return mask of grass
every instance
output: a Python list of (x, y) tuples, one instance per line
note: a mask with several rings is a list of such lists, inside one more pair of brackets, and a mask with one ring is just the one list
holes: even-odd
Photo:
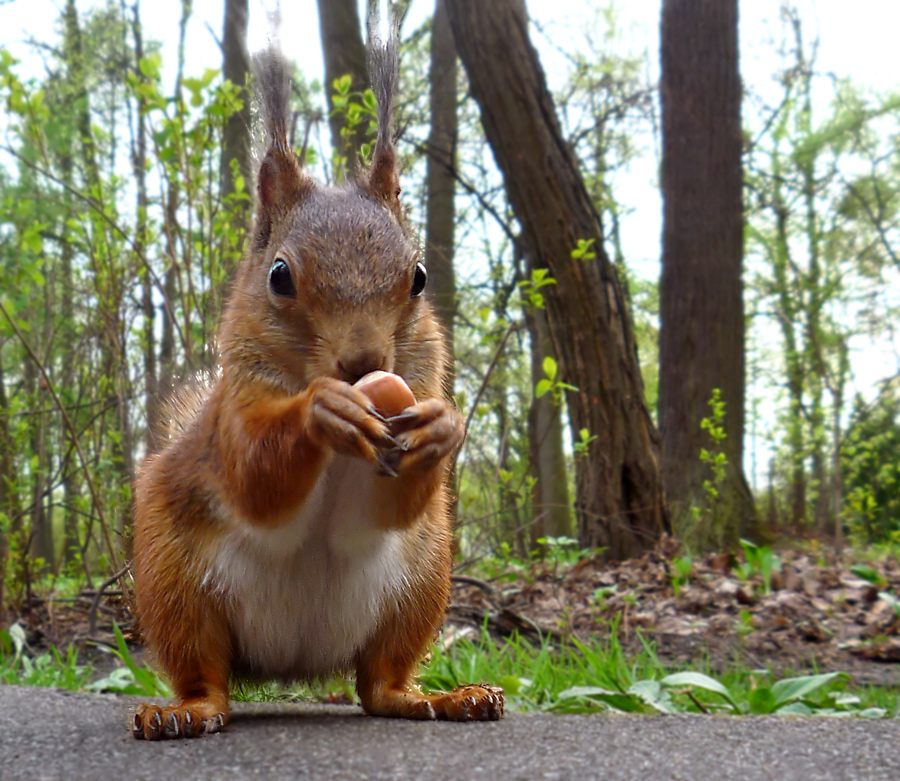
[[(607, 638), (557, 648), (546, 641), (537, 646), (515, 637), (497, 646), (486, 634), (476, 641), (460, 640), (447, 649), (437, 646), (422, 671), (421, 682), (426, 690), (451, 689), (463, 683), (485, 682), (504, 687), (509, 710), (577, 713), (600, 712), (651, 713), (695, 712), (732, 714), (759, 713), (877, 717), (898, 716), (898, 692), (886, 687), (853, 687), (849, 677), (841, 673), (781, 677), (740, 666), (716, 677), (704, 662), (690, 670), (674, 670), (664, 667), (649, 642), (636, 654), (628, 657), (620, 646), (613, 626)], [(168, 685), (150, 669), (136, 664), (116, 626), (117, 649), (110, 651), (119, 662), (113, 673), (95, 681), (90, 664), (80, 664), (74, 648), (62, 653), (56, 650), (31, 658), (27, 653), (22, 629), (16, 625), (0, 633), (0, 682), (97, 692), (104, 691), (149, 697), (169, 697)], [(352, 684), (342, 679), (333, 679), (312, 685), (240, 684), (231, 693), (235, 700), (270, 701), (355, 701)]]
[(848, 675), (837, 673), (777, 677), (768, 671), (753, 670), (736, 665), (731, 671), (716, 677), (705, 663), (688, 670), (671, 670), (659, 661), (651, 644), (645, 642), (641, 652), (627, 657), (612, 630), (608, 638), (555, 649), (547, 641), (537, 648), (518, 638), (497, 646), (487, 637), (477, 642), (459, 641), (448, 651), (435, 651), (421, 678), (424, 686), (436, 689), (452, 688), (460, 683), (487, 681), (504, 687), (509, 709), (517, 711), (662, 713), (695, 712), (736, 714), (757, 713), (856, 715), (868, 717), (897, 716), (898, 693), (886, 687), (853, 688)]

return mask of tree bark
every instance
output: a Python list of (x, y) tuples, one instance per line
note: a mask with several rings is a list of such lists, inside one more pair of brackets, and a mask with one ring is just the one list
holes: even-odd
[(250, 60), (247, 45), (248, 13), (248, 0), (225, 0), (223, 40), (223, 76), (241, 89), (242, 110), (228, 117), (224, 131), (221, 176), (221, 195), (223, 199), (234, 192), (234, 177), (231, 166), (232, 160), (238, 160), (238, 171), (249, 189), (252, 178), (250, 155), (250, 101), (246, 86), (250, 65)]
[(325, 67), (325, 89), (329, 113), (332, 147), (338, 156), (346, 161), (346, 173), (352, 178), (359, 169), (359, 150), (367, 140), (368, 122), (361, 122), (344, 138), (341, 133), (345, 125), (345, 117), (342, 112), (335, 113), (333, 104), (334, 82), (346, 74), (351, 76), (350, 92), (363, 92), (369, 85), (365, 47), (362, 36), (357, 0), (318, 0), (320, 31)]
[[(533, 399), (529, 412), (528, 426), (531, 473), (535, 483), (532, 500), (534, 522), (531, 527), (531, 545), (536, 547), (538, 539), (546, 537), (570, 537), (575, 533), (570, 504), (560, 408), (549, 394)], [(553, 350), (551, 334), (545, 310), (525, 307), (524, 318), (530, 335), (532, 380), (533, 387), (544, 377), (543, 362), (546, 356), (557, 358)]]
[[(663, 0), (661, 35), (662, 183), (664, 206), (661, 300), (659, 420), (663, 439), (663, 469), (678, 531), (689, 530), (692, 507), (704, 508), (694, 541), (703, 548), (736, 541), (755, 519), (755, 508), (743, 471), (745, 363), (742, 263), (743, 222), (742, 183), (741, 85), (738, 67), (737, 0)], [(726, 476), (714, 500), (704, 491), (703, 482), (711, 477), (710, 467), (700, 459), (701, 448), (713, 449), (709, 435), (700, 424), (710, 413), (708, 402), (717, 388), (725, 402), (725, 439), (721, 446), (729, 461)]]
[[(155, 452), (159, 447), (158, 434), (161, 430), (159, 387), (159, 379), (157, 369), (157, 355), (156, 314), (152, 280), (150, 270), (145, 268), (140, 276), (141, 282), (142, 344), (146, 406), (146, 432), (145, 439), (147, 452)], [(134, 246), (137, 268), (142, 261), (148, 242), (147, 214), (149, 205), (146, 170), (147, 152), (147, 130), (145, 113), (139, 110), (136, 114), (136, 126), (132, 143), (133, 172), (136, 184), (136, 221), (134, 239)], [(134, 71), (136, 78), (144, 78), (140, 71), (139, 64), (144, 55), (143, 35), (139, 2), (135, 2), (133, 9), (132, 26), (135, 63)]]
[(455, 274), (453, 265), (455, 209), (454, 205), (457, 131), (457, 61), (455, 45), (447, 16), (445, 0), (437, 0), (432, 26), (430, 91), (431, 126), (427, 149), (428, 155), (426, 176), (427, 202), (425, 263), (429, 274), (429, 286), (437, 315), (448, 337), (452, 354), (454, 321), (456, 306)]
[(2, 345), (0, 345), (0, 517), (0, 580), (0, 629), (6, 628), (6, 596), (5, 592), (6, 574), (9, 556), (9, 538), (14, 522), (20, 518), (19, 498), (16, 483), (16, 470), (14, 456), (15, 451), (10, 429), (10, 413), (6, 390), (6, 382), (2, 358)]
[[(595, 436), (584, 457), (576, 461), (576, 509), (581, 545), (606, 548), (607, 557), (619, 559), (635, 555), (654, 545), (668, 525), (662, 482), (657, 459), (658, 436), (646, 408), (629, 313), (616, 273), (603, 249), (602, 228), (571, 151), (563, 139), (542, 68), (528, 37), (526, 9), (523, 0), (446, 0), (456, 44), (480, 110), (485, 132), (505, 181), (508, 197), (521, 228), (524, 252), (533, 256), (537, 268), (548, 268), (557, 285), (545, 287), (548, 319), (562, 379), (578, 388), (567, 395), (571, 429), (576, 442), (583, 428)], [(583, 241), (591, 242), (593, 257), (576, 259), (571, 254)]]

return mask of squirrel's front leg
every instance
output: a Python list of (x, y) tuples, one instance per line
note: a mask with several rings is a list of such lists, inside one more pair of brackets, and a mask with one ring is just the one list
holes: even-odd
[(424, 513), (444, 483), (451, 458), (459, 448), (465, 436), (465, 429), (461, 414), (445, 399), (429, 399), (408, 408), (398, 415), (387, 420), (389, 429), (398, 444), (385, 452), (383, 462), (397, 477), (382, 481), (377, 487), (378, 500), (375, 504), (378, 524), (382, 528), (406, 528)]
[(291, 512), (303, 502), (316, 484), (326, 463), (333, 453), (355, 456), (367, 460), (377, 468), (383, 468), (382, 454), (398, 447), (398, 442), (390, 434), (384, 418), (378, 414), (369, 398), (345, 382), (330, 378), (317, 378), (301, 393), (291, 397), (266, 395), (258, 391), (237, 393), (227, 402), (234, 413), (222, 416), (223, 424), (220, 430), (219, 450), (223, 463), (223, 482), (231, 503), (248, 520), (256, 524), (276, 526), (286, 522)]
[(220, 643), (210, 642), (222, 638), (212, 638), (207, 634), (198, 638), (206, 653), (202, 659), (191, 656), (178, 660), (176, 670), (170, 675), (176, 701), (167, 706), (141, 704), (132, 717), (132, 730), (134, 738), (152, 740), (195, 737), (199, 735), (218, 732), (227, 722), (229, 711), (229, 701), (227, 659), (222, 658), (222, 649), (227, 647), (227, 639)]
[(425, 654), (443, 617), (447, 594), (434, 570), (441, 568), (437, 562), (425, 562), (429, 572), (423, 573), (414, 599), (398, 600), (397, 612), (386, 620), (359, 655), (357, 662), (357, 688), (363, 709), (370, 715), (421, 720), (476, 721), (491, 721), (503, 718), (505, 701), (502, 689), (485, 684), (464, 685), (450, 692), (422, 693), (416, 683), (416, 673), (419, 661)]

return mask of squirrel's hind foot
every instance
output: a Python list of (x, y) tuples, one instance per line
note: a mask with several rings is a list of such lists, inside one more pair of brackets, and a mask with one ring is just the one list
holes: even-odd
[(431, 694), (422, 694), (417, 689), (378, 687), (368, 696), (362, 695), (364, 709), (372, 715), (400, 718), (430, 720), (435, 719), (451, 721), (488, 721), (501, 719), (504, 714), (504, 694), (502, 689), (484, 684), (471, 684), (462, 686), (450, 692), (439, 692)]
[(161, 706), (141, 704), (131, 718), (131, 730), (135, 739), (157, 740), (196, 737), (203, 734), (219, 733), (227, 720), (227, 714), (217, 710), (208, 702), (198, 701), (187, 705), (159, 707)]
[(487, 721), (500, 719), (504, 716), (505, 697), (502, 689), (485, 684), (472, 684), (461, 686), (450, 692), (431, 695), (430, 699), (437, 718), (452, 721)]

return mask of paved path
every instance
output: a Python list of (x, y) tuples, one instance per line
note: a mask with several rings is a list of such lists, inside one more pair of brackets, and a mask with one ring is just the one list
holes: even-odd
[(99, 780), (289, 778), (415, 779), (442, 781), (529, 779), (740, 779), (814, 780), (823, 779), (899, 780), (900, 776), (900, 720), (884, 721), (815, 718), (667, 716), (582, 716), (509, 714), (502, 722), (479, 724), (418, 723), (365, 717), (356, 707), (236, 704), (234, 719), (224, 733), (187, 741), (152, 743), (133, 740), (126, 728), (128, 712), (138, 701), (109, 695), (90, 695), (35, 688), (0, 686), (0, 780), (69, 779)]

